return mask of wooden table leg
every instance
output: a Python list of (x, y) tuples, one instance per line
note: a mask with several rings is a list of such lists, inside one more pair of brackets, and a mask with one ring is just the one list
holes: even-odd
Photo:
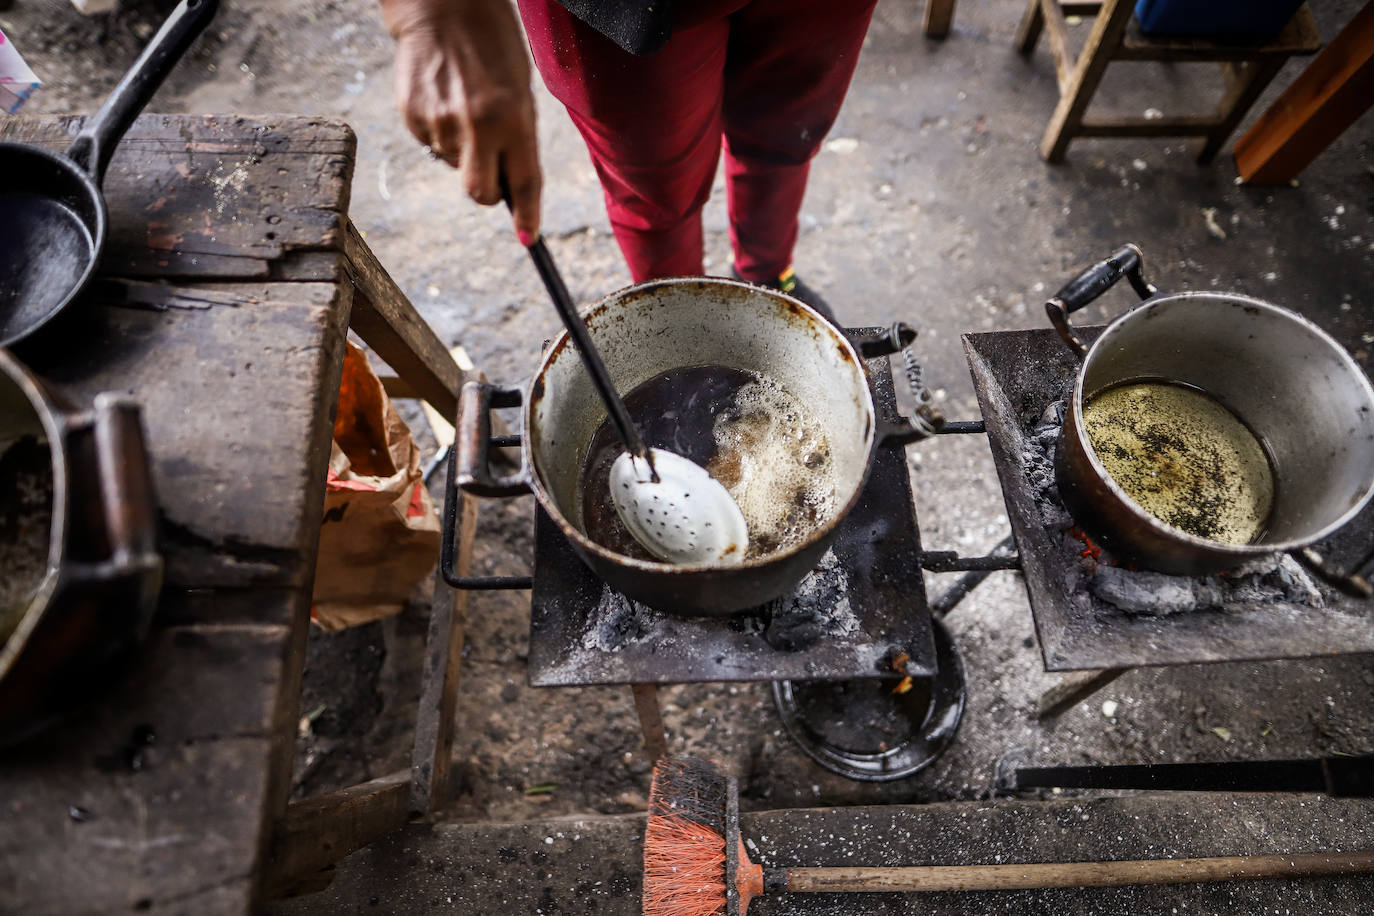
[(657, 695), (656, 685), (651, 684), (632, 684), (631, 688), (644, 739), (645, 750), (652, 761), (656, 761), (667, 753), (666, 737)]
[(927, 38), (941, 39), (947, 36), (951, 26), (955, 4), (955, 0), (927, 0), (925, 8), (924, 23), (924, 33)]
[(1374, 1), (1366, 4), (1235, 144), (1235, 160), (1242, 182), (1255, 185), (1279, 185), (1289, 183), (1321, 152), (1374, 103)]
[(1218, 119), (1199, 147), (1196, 160), (1200, 164), (1209, 164), (1263, 91), (1283, 67), (1287, 57), (1265, 57), (1245, 64), (1243, 73), (1227, 91), (1217, 110)]
[[(412, 759), (410, 805), (415, 815), (433, 819), (441, 815), (449, 804), (453, 736), (465, 631), (468, 591), (452, 589), (445, 581), (441, 571), (436, 570), (434, 578), (434, 598), (431, 611)], [(470, 575), (474, 547), (478, 502), (475, 497), (460, 492), (457, 496), (457, 548), (455, 570), (460, 577)]]
[(1068, 675), (1060, 683), (1046, 691), (1040, 698), (1037, 707), (1036, 719), (1043, 720), (1056, 717), (1070, 709), (1132, 669), (1128, 668), (1111, 668), (1094, 671), (1081, 672)]
[(346, 224), (343, 241), (344, 264), (355, 291), (350, 326), (417, 393), (447, 417), (456, 417), (458, 396), (465, 376), (438, 337), (372, 253), (353, 224)]

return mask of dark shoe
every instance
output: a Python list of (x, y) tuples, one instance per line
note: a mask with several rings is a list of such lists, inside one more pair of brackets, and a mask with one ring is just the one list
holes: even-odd
[[(767, 282), (755, 281), (745, 281), (760, 286), (776, 290), (799, 300), (814, 309), (836, 327), (840, 326), (832, 309), (821, 295), (800, 280), (792, 268), (788, 267), (776, 281)], [(744, 280), (732, 265), (731, 270), (732, 279)]]

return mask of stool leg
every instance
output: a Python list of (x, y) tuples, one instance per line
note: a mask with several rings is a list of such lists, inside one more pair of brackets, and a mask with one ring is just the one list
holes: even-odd
[(1069, 142), (1077, 132), (1084, 114), (1112, 56), (1121, 43), (1122, 36), (1133, 13), (1134, 4), (1120, 0), (1106, 0), (1094, 22), (1093, 29), (1061, 94), (1042, 141), (1041, 148), (1043, 158), (1050, 163), (1059, 163), (1063, 161)]
[(950, 29), (956, 0), (926, 0), (923, 28), (926, 38), (941, 39), (946, 37)]
[(632, 684), (631, 688), (644, 739), (645, 750), (652, 762), (667, 754), (666, 737), (655, 685), (651, 684)]
[(1212, 161), (1228, 138), (1263, 91), (1283, 67), (1286, 57), (1265, 57), (1245, 63), (1245, 72), (1227, 91), (1217, 110), (1218, 119), (1198, 148), (1197, 163), (1204, 165)]
[(1020, 54), (1027, 56), (1033, 52), (1043, 29), (1044, 19), (1039, 0), (1030, 0), (1018, 28), (1015, 47)]

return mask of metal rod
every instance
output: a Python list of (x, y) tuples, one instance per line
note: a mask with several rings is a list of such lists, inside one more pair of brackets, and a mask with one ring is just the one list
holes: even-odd
[(1320, 792), (1327, 789), (1320, 760), (1280, 760), (1158, 764), (1154, 765), (1066, 766), (1058, 767), (1020, 768), (1015, 771), (1015, 788), (1060, 788), (1225, 791)]
[[(962, 576), (936, 600), (932, 602), (930, 608), (933, 616), (944, 617), (988, 577), (996, 569), (980, 569), (967, 572)], [(1015, 548), (1014, 535), (1008, 535), (992, 549), (990, 556), (1003, 556)]]
[(983, 419), (968, 421), (946, 421), (938, 431), (938, 434), (973, 434), (986, 432), (986, 425)]
[(953, 551), (924, 551), (921, 555), (921, 564), (924, 569), (934, 572), (1017, 570), (1021, 568), (1019, 555), (962, 557)]
[(598, 392), (606, 406), (609, 415), (628, 451), (648, 464), (656, 482), (657, 476), (647, 450), (634, 425), (628, 411), (611, 381), (607, 370), (573, 302), (565, 284), (541, 236), (530, 244), (527, 249), (566, 328), (573, 340)]

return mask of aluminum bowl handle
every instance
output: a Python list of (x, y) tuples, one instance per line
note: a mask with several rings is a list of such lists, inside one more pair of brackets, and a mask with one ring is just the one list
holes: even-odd
[(1087, 268), (1063, 286), (1045, 305), (1049, 319), (1061, 338), (1080, 360), (1086, 356), (1088, 348), (1076, 334), (1070, 324), (1068, 316), (1090, 304), (1125, 276), (1141, 299), (1146, 299), (1156, 294), (1157, 288), (1144, 279), (1143, 272), (1143, 254), (1138, 246), (1129, 242), (1111, 256)]
[(521, 389), (501, 387), (484, 382), (470, 381), (464, 384), (460, 394), (459, 413), (456, 419), (456, 485), (465, 492), (484, 497), (509, 497), (531, 492), (523, 470), (507, 475), (494, 475), (490, 466), (490, 452), (492, 444), (490, 411), (494, 409), (519, 406), (522, 402)]

